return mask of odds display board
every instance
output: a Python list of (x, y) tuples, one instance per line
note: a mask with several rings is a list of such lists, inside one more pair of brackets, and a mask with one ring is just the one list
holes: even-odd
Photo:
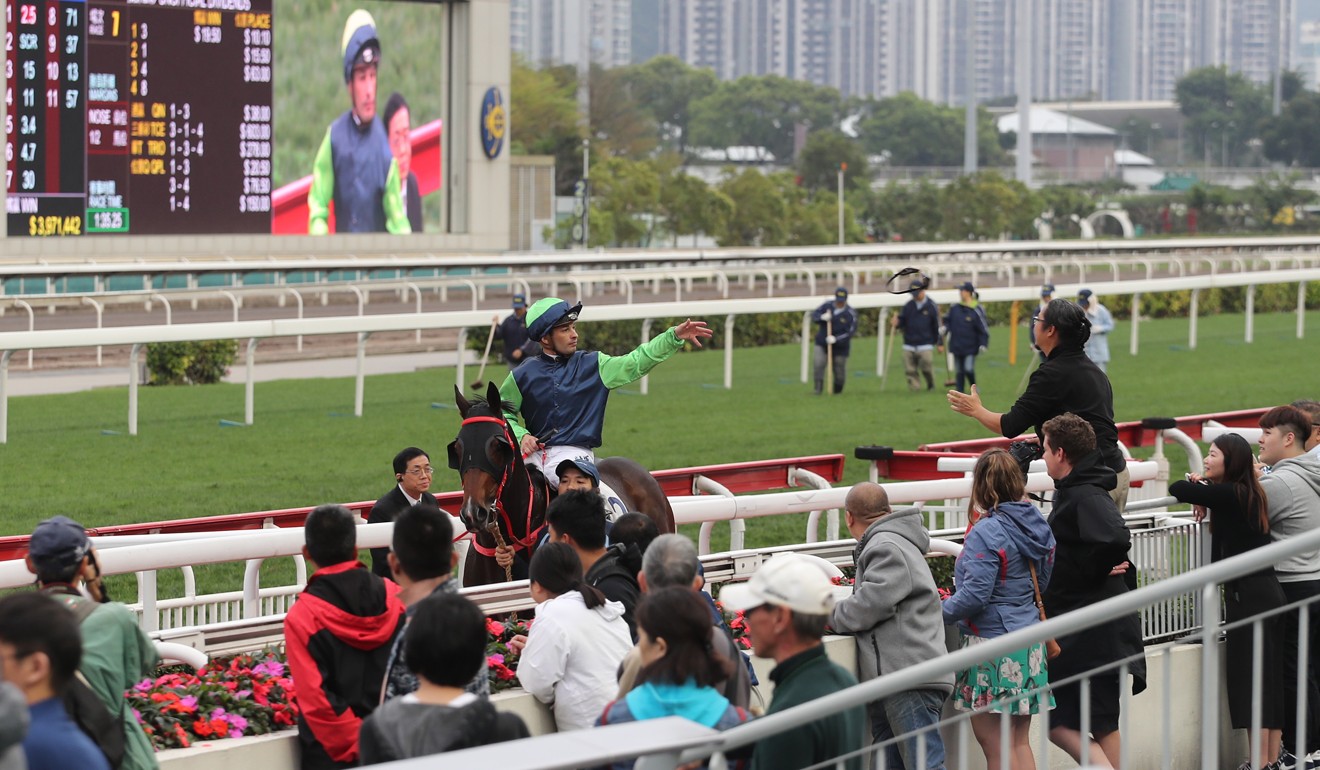
[[(6, 0), (6, 214), (10, 237), (79, 236), (101, 234), (154, 235), (307, 232), (307, 197), (328, 126), (354, 104), (344, 78), (341, 36), (348, 11), (338, 16), (339, 4), (307, 0)], [(415, 148), (395, 168), (410, 162), (415, 209), (439, 186), (439, 137), (438, 124), (439, 64), (435, 53), (440, 18), (437, 4), (364, 0), (357, 5), (375, 16), (380, 29), (379, 99), (359, 100), (358, 109), (372, 114), (365, 131), (387, 133), (382, 114), (390, 91), (403, 86), (427, 94), (409, 98), (409, 133), (416, 135), (423, 119), (432, 118), (432, 147)], [(416, 77), (393, 77), (411, 69), (405, 51), (429, 43), (431, 55)], [(276, 226), (278, 204), (283, 206), (283, 226)], [(419, 213), (412, 229), (425, 229)], [(392, 147), (387, 138), (372, 147)], [(410, 193), (404, 173), (402, 195)]]

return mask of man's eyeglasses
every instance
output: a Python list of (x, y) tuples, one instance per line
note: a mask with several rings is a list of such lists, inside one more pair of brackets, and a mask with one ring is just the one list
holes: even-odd
[(1035, 314), (1032, 318), (1032, 324), (1034, 325), (1041, 322), (1043, 320), (1040, 314)]
[(434, 468), (427, 464), (426, 466), (410, 469), (406, 473), (416, 476), (433, 476), (434, 472)]

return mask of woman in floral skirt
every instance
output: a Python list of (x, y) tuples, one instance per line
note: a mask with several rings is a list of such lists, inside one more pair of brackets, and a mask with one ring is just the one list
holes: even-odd
[[(957, 622), (963, 635), (964, 648), (1040, 622), (1030, 573), (1033, 564), (1042, 591), (1047, 584), (1053, 565), (1054, 537), (1040, 509), (1025, 501), (1025, 478), (1015, 459), (1003, 449), (991, 449), (980, 457), (974, 469), (971, 504), (982, 513), (967, 535), (961, 554), (955, 564), (955, 592), (942, 603), (945, 623)], [(1044, 642), (986, 661), (959, 672), (954, 685), (954, 705), (958, 710), (975, 712), (970, 718), (973, 732), (984, 753), (989, 770), (1033, 770), (1035, 765), (1028, 734), (1031, 715), (1054, 706), (1052, 697), (1045, 695), (1018, 696), (1049, 686)], [(1009, 746), (1001, 745), (1001, 714), (1007, 713), (1010, 723)]]

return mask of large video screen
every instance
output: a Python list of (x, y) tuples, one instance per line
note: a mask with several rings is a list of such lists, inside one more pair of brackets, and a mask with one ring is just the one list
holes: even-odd
[(435, 2), (308, 0), (6, 0), (6, 162), (8, 235), (43, 236), (265, 233), (419, 232), (439, 229), (441, 63), (440, 56), (441, 6)]

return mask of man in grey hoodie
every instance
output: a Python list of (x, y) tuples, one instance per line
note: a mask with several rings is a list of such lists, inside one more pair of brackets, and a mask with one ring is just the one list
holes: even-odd
[[(947, 653), (939, 594), (925, 558), (931, 540), (917, 508), (892, 513), (885, 490), (877, 484), (865, 482), (853, 486), (845, 500), (847, 529), (859, 541), (854, 552), (856, 576), (852, 595), (838, 601), (829, 620), (835, 632), (855, 634), (860, 678), (865, 681)], [(911, 770), (944, 768), (945, 752), (937, 726), (944, 701), (952, 691), (953, 678), (950, 673), (923, 684), (920, 688), (898, 693), (868, 705), (873, 739), (877, 743), (925, 727), (925, 765), (919, 764), (920, 737), (914, 736), (886, 747), (886, 766)]]
[[(1320, 457), (1305, 452), (1305, 444), (1312, 434), (1310, 416), (1293, 406), (1280, 406), (1269, 410), (1260, 420), (1259, 461), (1272, 469), (1259, 480), (1267, 499), (1270, 533), (1275, 540), (1284, 540), (1320, 527)], [(1306, 735), (1295, 735), (1297, 718), (1295, 713), (1297, 669), (1300, 653), (1297, 647), (1298, 613), (1285, 613), (1282, 617), (1280, 650), (1283, 656), (1285, 696), (1284, 745), (1299, 758), (1309, 751), (1320, 761), (1320, 705), (1320, 679), (1317, 675), (1317, 666), (1320, 662), (1320, 605), (1314, 602), (1320, 595), (1320, 549), (1295, 556), (1276, 565), (1276, 574), (1288, 603), (1310, 600), (1309, 627), (1310, 646), (1307, 670), (1307, 703), (1312, 704), (1304, 724)]]

